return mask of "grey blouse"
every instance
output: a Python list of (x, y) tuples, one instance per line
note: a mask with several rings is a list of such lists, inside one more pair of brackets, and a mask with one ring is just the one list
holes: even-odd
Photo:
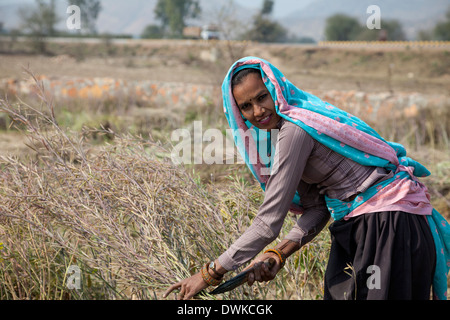
[(278, 237), (296, 190), (299, 192), (304, 211), (288, 234), (285, 239), (297, 242), (302, 246), (310, 241), (322, 230), (329, 220), (330, 215), (325, 202), (324, 195), (333, 198), (344, 200), (364, 191), (373, 184), (391, 176), (384, 168), (363, 166), (335, 152), (315, 140), (300, 127), (286, 120), (281, 120), (279, 124), (280, 130), (278, 134), (275, 159), (278, 159), (277, 169), (270, 177), (267, 183), (263, 202), (251, 225), (218, 259), (220, 264), (227, 270), (234, 270), (254, 257), (263, 249)]

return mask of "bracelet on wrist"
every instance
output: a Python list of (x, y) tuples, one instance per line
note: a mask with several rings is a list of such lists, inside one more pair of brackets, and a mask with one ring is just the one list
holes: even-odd
[(201, 274), (203, 279), (208, 285), (212, 286), (216, 286), (220, 284), (222, 282), (223, 278), (223, 277), (219, 279), (215, 279), (215, 278), (211, 276), (208, 270), (208, 265), (209, 265), (208, 263), (204, 265), (201, 270)]
[(272, 248), (274, 249), (269, 249), (263, 252), (266, 253), (274, 253), (279, 257), (282, 267), (283, 267), (286, 261), (286, 257), (284, 253), (282, 251)]

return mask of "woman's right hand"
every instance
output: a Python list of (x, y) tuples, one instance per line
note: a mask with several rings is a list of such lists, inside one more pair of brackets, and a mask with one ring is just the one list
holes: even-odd
[[(282, 264), (278, 256), (272, 253), (266, 253), (259, 256), (251, 262), (249, 266), (242, 271), (244, 271), (253, 268), (253, 271), (248, 274), (247, 284), (252, 286), (255, 281), (262, 282), (270, 281), (274, 279), (276, 275), (282, 267)], [(274, 263), (270, 267), (268, 261), (269, 259), (273, 259)]]

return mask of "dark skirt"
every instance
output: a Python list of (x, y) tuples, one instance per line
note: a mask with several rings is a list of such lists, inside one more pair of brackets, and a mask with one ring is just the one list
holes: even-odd
[(434, 242), (426, 217), (397, 211), (395, 212), (386, 212), (370, 213), (352, 218), (347, 221), (342, 220), (331, 223), (330, 228), (332, 241), (331, 250), (325, 277), (324, 299), (331, 300), (355, 299), (360, 300), (413, 299), (430, 299), (430, 292), (436, 261), (436, 255)]

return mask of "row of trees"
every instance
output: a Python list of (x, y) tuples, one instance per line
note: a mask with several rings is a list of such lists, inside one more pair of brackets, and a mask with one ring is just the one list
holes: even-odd
[(382, 20), (381, 29), (370, 29), (365, 25), (361, 25), (359, 21), (355, 18), (344, 14), (337, 14), (330, 17), (326, 20), (325, 35), (327, 40), (338, 41), (353, 41), (358, 40), (362, 41), (385, 40), (390, 40), (394, 41), (406, 39), (402, 26), (398, 20)]
[[(342, 14), (337, 14), (328, 18), (326, 22), (325, 35), (327, 40), (342, 41), (350, 41), (359, 40), (363, 41), (384, 40), (398, 41), (406, 39), (401, 23), (397, 20), (393, 19), (391, 20), (383, 19), (381, 22), (381, 29), (368, 29), (366, 25), (362, 25), (356, 18)], [(446, 20), (441, 22), (436, 23), (435, 27), (429, 30), (423, 30), (419, 32), (417, 36), (418, 40), (437, 40), (439, 41), (450, 40), (450, 8), (446, 14)]]
[[(198, 0), (158, 0), (154, 12), (159, 24), (148, 25), (143, 31), (141, 37), (146, 38), (182, 38), (187, 19), (194, 19), (199, 17), (201, 13), (201, 8)], [(405, 40), (405, 35), (399, 20), (390, 20), (382, 19), (381, 30), (374, 29), (370, 30), (359, 22), (356, 18), (342, 14), (338, 14), (326, 19), (325, 35), (327, 40), (380, 40)], [(309, 38), (296, 38), (290, 35), (283, 26), (271, 18), (274, 4), (274, 0), (262, 0), (262, 8), (245, 24), (241, 23), (238, 27), (240, 32), (233, 34), (233, 38), (265, 42), (314, 42)], [(36, 0), (36, 7), (32, 10), (25, 8), (18, 11), (23, 23), (20, 31), (36, 37), (54, 36), (62, 33), (55, 30), (55, 26), (61, 18), (56, 14), (56, 0)], [(67, 0), (67, 5), (79, 5), (84, 28), (78, 34), (97, 35), (96, 20), (102, 8), (100, 0)], [(437, 23), (433, 29), (420, 31), (417, 37), (421, 40), (450, 40), (450, 8), (445, 21)], [(236, 28), (237, 21), (224, 16), (223, 11), (218, 17), (218, 23), (221, 24), (222, 29), (226, 29), (232, 25)], [(234, 11), (227, 14), (233, 15)], [(228, 26), (223, 25), (228, 21)], [(233, 6), (232, 0), (229, 6)]]
[(421, 40), (431, 40), (446, 41), (450, 41), (450, 8), (449, 8), (446, 13), (446, 20), (437, 23), (434, 28), (427, 30), (421, 30), (418, 34), (418, 39)]
[(271, 17), (273, 10), (274, 0), (264, 0), (261, 10), (255, 15), (253, 20), (253, 24), (249, 30), (242, 34), (242, 38), (251, 40), (255, 41), (266, 42), (282, 42), (286, 41), (288, 37), (288, 31), (277, 22), (272, 20)]
[[(160, 25), (151, 24), (146, 27), (140, 36), (143, 38), (161, 38), (165, 37), (172, 38), (181, 38), (183, 29), (186, 25), (186, 19), (192, 18), (196, 18), (201, 14), (201, 9), (198, 0), (158, 0), (155, 10), (156, 18), (160, 21)], [(267, 42), (306, 41), (309, 39), (297, 39), (288, 36), (288, 31), (277, 22), (271, 19), (274, 4), (274, 0), (263, 0), (261, 9), (253, 17), (251, 25), (240, 25), (241, 29), (245, 31), (233, 35), (237, 38), (256, 41)], [(225, 29), (229, 28), (231, 24), (235, 24), (239, 22), (228, 17), (224, 17), (225, 11), (223, 7), (217, 15), (219, 19), (218, 23)], [(233, 8), (233, 1), (227, 5)], [(231, 15), (235, 12), (229, 11), (227, 15)], [(224, 26), (227, 20), (228, 25)]]
[[(35, 52), (46, 53), (47, 51), (45, 38), (63, 35), (70, 35), (66, 32), (56, 31), (56, 25), (61, 19), (57, 12), (56, 4), (56, 0), (36, 0), (35, 7), (31, 9), (28, 7), (23, 7), (19, 9), (18, 14), (21, 20), (21, 25), (19, 29), (12, 30), (10, 33), (14, 39), (17, 35), (24, 34), (29, 35), (32, 40), (30, 44)], [(96, 21), (101, 9), (101, 4), (100, 0), (67, 0), (67, 5), (77, 5), (80, 9), (80, 13), (84, 26), (83, 31), (85, 34), (96, 35)]]
[[(56, 4), (56, 0), (36, 0), (36, 5), (34, 9), (27, 7), (20, 8), (18, 13), (22, 23), (20, 31), (31, 35), (44, 37), (47, 36), (55, 36), (61, 34), (61, 32), (56, 30), (55, 25), (62, 19), (57, 13)], [(77, 5), (80, 9), (81, 19), (83, 22), (83, 32), (89, 34), (97, 34), (96, 21), (101, 9), (101, 0), (67, 0), (67, 5)]]
[[(366, 25), (362, 25), (356, 18), (343, 14), (337, 14), (328, 18), (326, 22), (325, 35), (327, 40), (340, 40), (344, 41), (361, 40), (365, 41), (382, 40), (407, 40), (401, 24), (398, 20), (392, 19), (391, 20), (383, 19), (381, 25), (381, 29), (369, 29)], [(150, 38), (173, 37), (178, 38), (182, 36), (182, 31), (185, 26), (185, 20), (188, 18), (195, 18), (200, 15), (201, 9), (198, 0), (159, 0), (155, 9), (156, 18), (161, 22), (161, 25), (149, 25), (142, 34), (142, 38)], [(245, 31), (235, 36), (241, 39), (265, 42), (315, 42), (310, 38), (297, 38), (290, 35), (286, 29), (280, 24), (271, 18), (274, 4), (274, 0), (263, 0), (261, 8), (257, 14), (252, 17), (252, 22), (249, 29), (242, 26)], [(420, 31), (417, 36), (419, 40), (450, 40), (450, 8), (446, 16), (446, 20), (442, 22), (438, 22), (433, 29)]]

